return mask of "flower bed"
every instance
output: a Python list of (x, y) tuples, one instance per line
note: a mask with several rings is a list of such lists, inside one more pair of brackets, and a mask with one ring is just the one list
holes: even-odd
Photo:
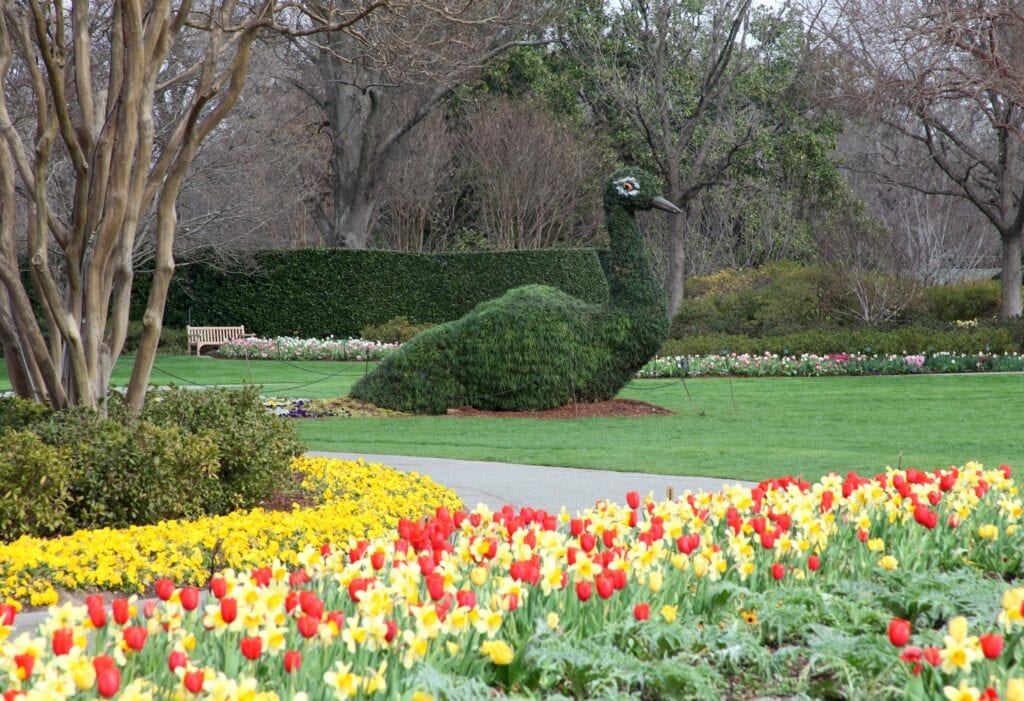
[[(1024, 371), (1024, 355), (1018, 353), (1006, 354), (977, 353), (971, 354), (937, 352), (893, 355), (847, 353), (822, 355), (782, 355), (767, 353), (760, 355), (728, 353), (704, 356), (660, 356), (650, 362), (636, 374), (639, 378), (693, 376), (811, 376), (913, 374), (936, 372), (993, 372)], [(225, 357), (239, 359), (311, 360), (379, 360), (399, 346), (358, 339), (302, 339), (281, 337), (274, 339), (240, 339), (221, 345), (219, 352)]]
[(329, 360), (352, 361), (379, 360), (399, 345), (383, 343), (361, 339), (335, 339), (331, 337), (324, 339), (305, 339), (289, 337), (278, 337), (273, 339), (253, 338), (231, 340), (219, 346), (218, 352), (221, 356), (232, 359), (309, 360)]
[(719, 376), (749, 376), (753, 377), (784, 376), (890, 375), (899, 374), (1023, 371), (1024, 367), (1024, 354), (958, 354), (941, 352), (929, 354), (879, 355), (845, 354), (787, 356), (768, 353), (763, 355), (733, 354), (696, 356), (657, 357), (638, 372), (638, 377)]
[(972, 464), (931, 472), (891, 469), (873, 478), (831, 475), (812, 485), (790, 478), (659, 502), (630, 492), (624, 505), (604, 503), (575, 516), (528, 509), (457, 511), (441, 507), (430, 520), (404, 521), (378, 538), (310, 542), (289, 568), (268, 554), (263, 568), (226, 570), (211, 580), (205, 606), (194, 588), (157, 583), (161, 603), (139, 607), (128, 600), (56, 607), (36, 635), (24, 634), (2, 642), (0, 665), (7, 688), (31, 690), (39, 698), (110, 696), (153, 698), (412, 699), (471, 699), (523, 694), (536, 698), (714, 698), (752, 695), (851, 698), (996, 698), (1020, 701), (1024, 692), (1024, 588), (1022, 582), (1021, 499), (1008, 467), (991, 470)]
[(338, 542), (381, 535), (393, 528), (401, 517), (428, 513), (438, 506), (456, 507), (460, 502), (453, 492), (420, 475), (403, 473), (377, 464), (300, 456), (291, 467), (302, 477), (302, 487), (319, 503), (311, 508), (297, 508), (284, 512), (259, 509), (190, 521), (171, 521), (122, 529), (82, 530), (65, 537), (50, 539), (26, 537), (0, 545), (0, 601), (42, 606), (57, 602), (59, 590), (90, 590), (103, 589), (141, 593), (158, 578), (172, 578), (182, 583), (204, 585), (213, 569), (257, 567), (275, 559), (293, 567), (297, 564), (307, 543)]

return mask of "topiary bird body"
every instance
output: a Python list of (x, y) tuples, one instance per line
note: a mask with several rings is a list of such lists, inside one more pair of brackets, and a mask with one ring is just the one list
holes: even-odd
[(553, 287), (533, 284), (515, 288), (498, 298), (481, 303), (462, 318), (421, 332), (353, 386), (351, 396), (386, 408), (417, 413), (443, 414), (448, 408), (467, 405), (490, 410), (542, 410), (575, 401), (598, 401), (612, 398), (658, 350), (669, 332), (663, 289), (648, 265), (634, 212), (655, 207), (677, 213), (681, 210), (657, 195), (656, 181), (647, 172), (631, 167), (614, 172), (605, 185), (604, 200), (611, 246), (608, 269), (609, 303), (589, 304)]

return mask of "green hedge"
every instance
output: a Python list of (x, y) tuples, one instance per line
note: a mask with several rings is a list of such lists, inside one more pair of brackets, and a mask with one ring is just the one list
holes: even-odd
[(1007, 353), (1024, 351), (1024, 320), (964, 329), (937, 329), (915, 325), (891, 330), (859, 329), (816, 330), (757, 337), (738, 334), (704, 334), (669, 340), (662, 346), (661, 355), (704, 355), (722, 353), (744, 353), (761, 354), (767, 352), (782, 354), (861, 352), (887, 354), (938, 352), (974, 353), (978, 352)]
[[(595, 251), (587, 249), (428, 254), (374, 251), (308, 249), (291, 251), (266, 251), (255, 254), (252, 267), (225, 268), (208, 260), (178, 265), (164, 317), (165, 326), (203, 325), (245, 325), (246, 329), (264, 336), (338, 337), (357, 336), (366, 324), (381, 324), (401, 315), (416, 323), (437, 323), (461, 317), (480, 302), (500, 296), (509, 289), (531, 283), (551, 284), (588, 303), (607, 300), (607, 284)], [(133, 294), (134, 318), (141, 318), (151, 276), (140, 271)]]

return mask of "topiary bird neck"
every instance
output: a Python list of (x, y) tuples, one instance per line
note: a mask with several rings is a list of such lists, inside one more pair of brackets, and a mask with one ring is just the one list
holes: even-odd
[(606, 203), (605, 207), (610, 241), (610, 263), (607, 273), (610, 303), (631, 315), (642, 314), (656, 314), (664, 319), (666, 312), (665, 296), (662, 286), (653, 274), (644, 250), (643, 239), (636, 221), (634, 212), (618, 204)]

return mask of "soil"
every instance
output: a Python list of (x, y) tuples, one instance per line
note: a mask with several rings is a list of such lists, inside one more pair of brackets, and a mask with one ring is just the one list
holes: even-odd
[(655, 415), (670, 415), (674, 413), (666, 409), (643, 401), (627, 399), (615, 399), (606, 401), (581, 403), (574, 402), (547, 410), (535, 411), (498, 411), (482, 410), (467, 406), (448, 410), (447, 416), (459, 418), (468, 417), (558, 419), (602, 418), (611, 417), (639, 417)]

